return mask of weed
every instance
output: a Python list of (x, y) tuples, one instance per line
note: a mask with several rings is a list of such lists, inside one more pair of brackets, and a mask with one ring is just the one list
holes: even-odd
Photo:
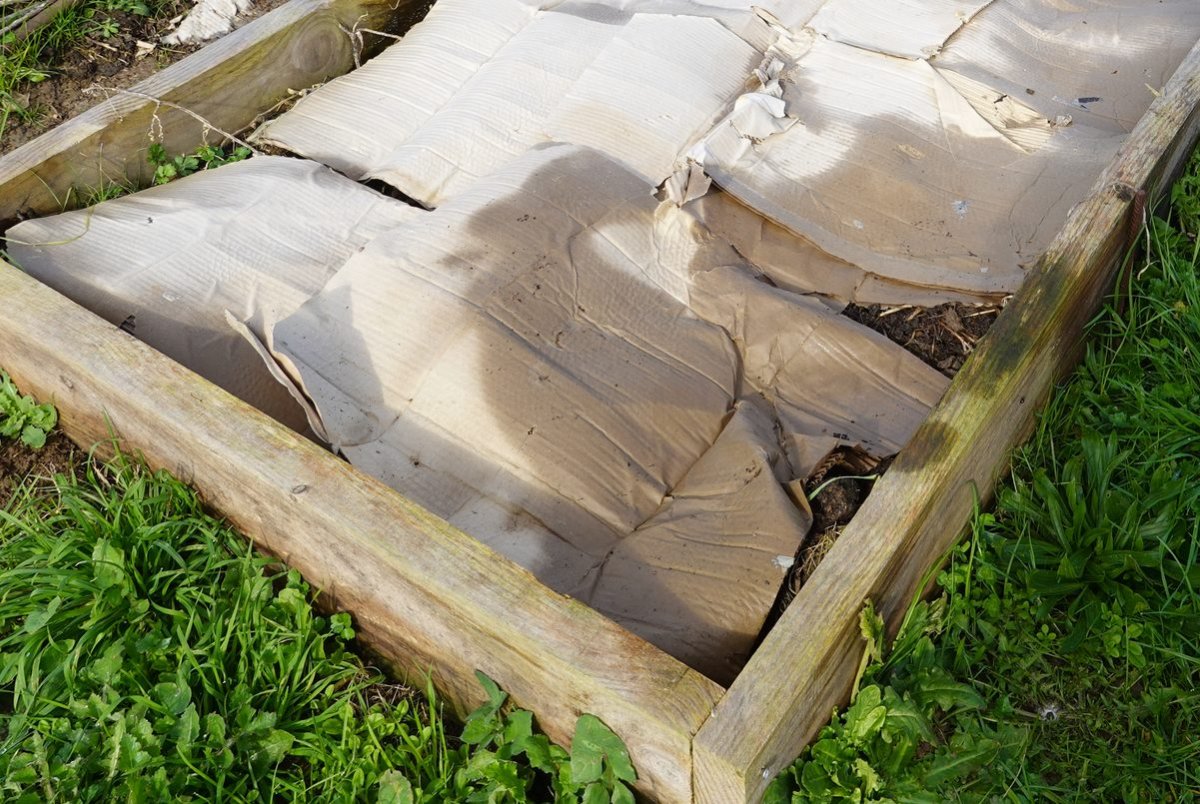
[[(170, 17), (177, 0), (82, 0), (65, 8), (44, 25), (19, 38), (15, 30), (0, 36), (0, 138), (11, 119), (34, 123), (40, 116), (40, 110), (32, 107), (22, 95), (26, 85), (43, 81), (53, 76), (55, 63), (70, 51), (83, 45), (90, 39), (102, 40), (113, 37), (121, 31), (117, 16), (123, 14), (159, 18)], [(13, 20), (21, 11), (13, 10), (1, 16)], [(5, 19), (0, 19), (1, 28)]]
[(45, 445), (47, 436), (57, 423), (57, 412), (51, 404), (39, 404), (30, 396), (20, 394), (7, 373), (0, 371), (0, 437), (19, 437), (24, 444), (33, 449), (39, 449)]
[(768, 804), (803, 801), (902, 799), (908, 801), (941, 801), (930, 789), (969, 774), (1020, 746), (1020, 735), (1009, 730), (957, 734), (949, 742), (938, 738), (948, 721), (984, 709), (985, 699), (969, 685), (956, 681), (941, 664), (933, 639), (942, 632), (946, 599), (933, 602), (918, 602), (911, 606), (889, 654), (886, 650), (883, 621), (869, 604), (861, 615), (861, 630), (867, 645), (851, 705), (823, 729), (804, 757), (773, 782), (765, 798)]
[(318, 615), (311, 591), (298, 574), (254, 553), (242, 538), (206, 513), (194, 492), (164, 472), (153, 473), (122, 455), (106, 467), (89, 462), (82, 476), (56, 476), (51, 495), (26, 485), (0, 515), (0, 789), (6, 801), (212, 801), (569, 802), (625, 804), (634, 801), (627, 785), (636, 778), (622, 742), (592, 715), (580, 717), (571, 753), (539, 735), (530, 712), (506, 710), (506, 694), (480, 674), (489, 702), (468, 718), (461, 741), (448, 736), (433, 687), (395, 697), (351, 649), (355, 634), (349, 614)]
[(463, 743), (473, 748), (470, 760), (458, 771), (457, 780), (463, 789), (483, 785), (465, 801), (490, 802), (496, 800), (519, 802), (548, 801), (565, 804), (581, 801), (586, 804), (633, 804), (634, 798), (627, 784), (633, 783), (637, 777), (624, 744), (606, 725), (593, 715), (582, 714), (577, 721), (571, 752), (553, 744), (544, 736), (534, 732), (531, 712), (523, 710), (502, 714), (507, 697), (492, 680), (482, 673), (476, 674), (490, 700), (468, 717), (462, 736)]
[(116, 35), (120, 29), (119, 24), (112, 17), (101, 17), (92, 21), (88, 29), (89, 35), (101, 39), (109, 39)]
[(36, 39), (18, 41), (10, 35), (0, 39), (0, 137), (2, 137), (9, 120), (15, 118), (24, 121), (36, 119), (39, 112), (20, 99), (18, 92), (23, 85), (42, 82), (51, 75), (40, 59), (41, 50)]
[(154, 184), (159, 185), (187, 176), (199, 171), (210, 169), (249, 158), (252, 153), (248, 147), (238, 147), (227, 150), (218, 147), (206, 145), (199, 148), (191, 154), (169, 156), (161, 144), (155, 143), (150, 146), (147, 153), (147, 160), (156, 167), (153, 179)]

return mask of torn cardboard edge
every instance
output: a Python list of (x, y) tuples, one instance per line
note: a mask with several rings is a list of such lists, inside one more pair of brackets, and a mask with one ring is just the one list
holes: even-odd
[[(382, 232), (420, 211), (351, 181), (316, 163), (287, 157), (259, 156), (103, 203), (96, 207), (18, 223), (6, 232), (8, 252), (24, 271), (299, 432), (321, 432), (319, 419), (306, 413), (307, 404), (258, 358), (259, 351), (270, 348), (270, 333), (275, 323), (317, 292), (351, 254)], [(250, 340), (231, 330), (227, 315), (241, 333), (255, 336)]]
[[(370, 64), (323, 87), (260, 132), (262, 140), (329, 163), (353, 176), (380, 178), (432, 207), (536, 144), (552, 140), (587, 145), (622, 160), (681, 204), (701, 200), (711, 179), (771, 224), (722, 224), (741, 251), (793, 287), (861, 303), (992, 302), (1016, 291), (1033, 261), (1151, 99), (1142, 77), (1165, 79), (1200, 33), (1200, 11), (1184, 0), (1169, 0), (1152, 8), (1127, 0), (1091, 3), (1067, 13), (1050, 0), (871, 0), (866, 8), (855, 0), (681, 3), (676, 0), (611, 0), (607, 3), (440, 0), (426, 20)], [(818, 265), (830, 267), (833, 279), (823, 286)], [(704, 47), (689, 26), (713, 37)], [(785, 241), (804, 257), (787, 258)], [(1064, 96), (1093, 102), (1063, 104)], [(1114, 51), (1107, 42), (1131, 42)]]
[[(274, 329), (274, 350), (319, 410), (330, 438), (350, 460), (435, 513), (524, 565), (548, 586), (575, 596), (717, 680), (730, 680), (753, 646), (785, 572), (776, 557), (794, 552), (807, 527), (807, 512), (787, 491), (799, 464), (821, 460), (820, 445), (853, 442), (880, 456), (897, 451), (946, 388), (947, 380), (897, 346), (812, 299), (770, 287), (725, 244), (671, 204), (658, 202), (642, 176), (597, 152), (576, 146), (550, 145), (533, 149), (452, 200), (381, 235), (348, 261), (323, 289)], [(625, 607), (636, 586), (637, 612)]]
[[(1130, 76), (1168, 77), (1200, 35), (1200, 7), (1180, 0), (1148, 6), (1127, 1), (1087, 4), (1064, 16), (1060, 5), (1046, 0), (999, 0), (924, 4), (921, 13), (909, 16), (911, 2), (876, 2), (874, 11), (850, 0), (828, 0), (802, 29), (782, 32), (755, 73), (755, 85), (734, 102), (731, 112), (688, 154), (723, 190), (834, 260), (853, 265), (887, 284), (974, 295), (980, 300), (1015, 292), (1032, 264), (1148, 106), (1154, 94)], [(1112, 113), (1067, 114), (1060, 98), (1083, 96)], [(855, 296), (856, 301), (888, 302), (889, 298)], [(1110, 43), (1127, 39), (1135, 46), (1114, 48)]]

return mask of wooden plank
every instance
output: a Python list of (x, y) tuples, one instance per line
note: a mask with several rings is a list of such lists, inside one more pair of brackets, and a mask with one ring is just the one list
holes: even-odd
[(641, 776), (640, 791), (663, 802), (692, 801), (691, 741), (723, 691), (720, 687), (580, 603), (543, 587), (529, 573), (304, 439), (8, 265), (0, 261), (0, 362), (24, 390), (58, 405), (64, 430), (81, 445), (107, 439), (110, 425), (127, 448), (141, 450), (150, 463), (195, 484), (207, 502), (264, 549), (286, 560), (354, 616), (362, 638), (383, 656), (420, 678), (430, 670), (438, 688), (461, 714), (483, 700), (473, 672), (479, 668), (503, 685), (519, 704), (531, 708), (550, 737), (565, 744), (580, 712), (594, 712), (625, 740)]
[[(160, 141), (169, 153), (188, 153), (204, 142), (220, 143), (224, 138), (178, 107), (189, 110), (221, 131), (234, 133), (250, 126), (257, 116), (287, 97), (289, 89), (302, 90), (348, 71), (354, 66), (354, 43), (347, 32), (355, 27), (385, 28), (395, 21), (409, 19), (429, 4), (423, 0), (293, 0), (161, 71), (132, 88), (137, 94), (97, 93), (97, 106), (0, 158), (0, 222), (13, 221), (20, 214), (44, 215), (61, 211), (71, 189), (95, 188), (105, 181), (129, 179), (144, 184), (153, 172), (145, 156), (150, 143)], [(156, 104), (149, 97), (174, 105)]]
[(31, 17), (21, 23), (19, 27), (11, 32), (16, 42), (23, 41), (36, 30), (49, 22), (60, 13), (78, 4), (79, 0), (53, 0)]
[(1046, 254), (953, 383), (945, 397), (881, 481), (699, 733), (694, 746), (697, 801), (714, 804), (758, 800), (769, 781), (791, 762), (848, 696), (863, 645), (856, 623), (865, 600), (873, 599), (894, 630), (921, 576), (961, 534), (971, 512), (976, 488), (985, 499), (1007, 466), (1011, 450), (1030, 434), (1034, 416), (1057, 380), (1078, 363), (1083, 329), (1107, 293), (1130, 242), (1132, 211), (1146, 199), (1138, 191), (1160, 189), (1188, 158), (1200, 131), (1200, 44), (1190, 54), (1083, 203), (1076, 208)]

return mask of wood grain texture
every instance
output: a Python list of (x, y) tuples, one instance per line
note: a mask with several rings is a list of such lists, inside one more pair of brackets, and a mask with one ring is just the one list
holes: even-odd
[[(426, 4), (416, 0), (392, 0), (293, 0), (133, 86), (133, 91), (186, 108), (223, 131), (234, 133), (250, 126), (258, 115), (287, 97), (289, 89), (302, 90), (348, 71), (354, 64), (353, 43), (347, 31), (355, 25), (378, 29)], [(182, 111), (138, 97), (114, 92), (97, 94), (95, 107), (0, 158), (0, 223), (13, 221), (18, 215), (59, 213), (69, 191), (98, 187), (103, 182), (129, 178), (143, 184), (154, 171), (146, 159), (147, 147), (157, 140), (170, 154), (190, 152), (205, 141), (217, 144), (224, 138)]]
[(24, 40), (36, 30), (49, 22), (60, 13), (78, 4), (79, 0), (53, 0), (48, 6), (26, 21), (18, 28), (12, 32), (15, 40), (19, 42)]
[(723, 691), (720, 687), (576, 601), (543, 587), (529, 573), (388, 489), (7, 264), (0, 262), (0, 294), (6, 312), (0, 318), (0, 361), (23, 390), (58, 405), (66, 434), (85, 446), (108, 438), (110, 424), (123, 445), (196, 486), (204, 500), (267, 551), (282, 558), (356, 617), (356, 627), (367, 644), (419, 680), (430, 670), (437, 687), (461, 714), (483, 701), (473, 672), (478, 668), (497, 680), (519, 704), (532, 709), (541, 725), (555, 741), (568, 742), (578, 714), (594, 712), (625, 740), (641, 776), (640, 791), (662, 802), (692, 801), (691, 741)]
[(1190, 54), (1083, 203), (1078, 206), (1026, 282), (952, 384), (945, 397), (886, 474), (698, 734), (694, 748), (697, 800), (709, 804), (758, 800), (770, 780), (792, 760), (846, 699), (864, 646), (856, 623), (865, 600), (873, 599), (894, 631), (922, 576), (960, 536), (970, 516), (976, 490), (985, 500), (1008, 465), (1010, 451), (1030, 434), (1035, 413), (1057, 381), (1079, 361), (1083, 329), (1110, 288), (1129, 244), (1131, 211), (1139, 190), (1148, 190), (1151, 198), (1188, 158), (1200, 130), (1200, 48)]

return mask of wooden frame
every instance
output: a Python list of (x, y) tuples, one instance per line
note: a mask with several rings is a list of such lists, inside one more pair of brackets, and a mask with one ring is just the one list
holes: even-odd
[[(578, 713), (593, 712), (624, 738), (641, 775), (640, 792), (661, 802), (756, 800), (774, 775), (790, 762), (847, 696), (863, 645), (856, 626), (862, 604), (872, 598), (894, 628), (924, 573), (962, 533), (977, 494), (986, 499), (1056, 380), (1076, 363), (1082, 330), (1114, 279), (1147, 197), (1178, 171), (1200, 132), (1200, 44), (1161, 94), (934, 410), (728, 692), (578, 602), (543, 587), (526, 571), (8, 265), (0, 262), (0, 362), (24, 389), (59, 405), (65, 431), (82, 444), (106, 441), (114, 432), (123, 444), (196, 485), (208, 503), (266, 550), (287, 560), (355, 616), (362, 637), (402, 672), (433, 675), (435, 683), (460, 714), (483, 700), (473, 671), (484, 670), (534, 713), (552, 738), (566, 743)], [(134, 95), (118, 95), (0, 160), (0, 221), (57, 210), (68, 189), (116, 176), (144, 179), (147, 134), (155, 124), (169, 151), (190, 151), (203, 141), (205, 127), (178, 107), (193, 111), (223, 131), (239, 131), (288, 94), (351, 68), (354, 56), (350, 31), (365, 14), (364, 27), (381, 27), (394, 11), (387, 0), (295, 0), (145, 81)]]
[[(249, 126), (258, 116), (289, 97), (289, 91), (300, 91), (353, 69), (360, 39), (346, 33), (357, 28), (385, 29), (397, 15), (410, 15), (429, 4), (424, 0), (292, 0), (242, 28), (157, 73), (133, 88), (137, 94), (96, 89), (97, 105), (0, 159), (0, 222), (11, 221), (20, 213), (42, 215), (58, 212), (72, 188), (92, 188), (117, 178), (146, 183), (154, 171), (145, 158), (153, 134), (169, 153), (188, 153), (207, 141), (221, 142), (222, 132), (236, 132)], [(381, 38), (372, 37), (377, 48)]]

